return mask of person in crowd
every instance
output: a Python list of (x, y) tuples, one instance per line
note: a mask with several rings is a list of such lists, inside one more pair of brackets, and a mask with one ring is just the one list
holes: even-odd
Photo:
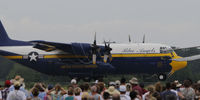
[[(103, 82), (88, 83), (80, 84), (80, 86), (78, 86), (76, 80), (72, 79), (71, 84), (67, 84), (68, 86), (66, 91), (58, 84), (55, 85), (55, 88), (53, 85), (49, 85), (47, 90), (45, 85), (41, 83), (36, 83), (32, 89), (31, 90), (29, 95), (26, 91), (24, 80), (21, 76), (17, 75), (12, 81), (8, 80), (5, 81), (4, 86), (4, 87), (0, 89), (0, 100), (112, 100), (165, 100), (200, 100), (200, 80), (199, 83), (194, 83), (190, 80), (185, 80), (183, 85), (178, 82), (178, 80), (175, 81), (171, 83), (166, 83), (165, 87), (164, 88), (160, 82), (159, 82), (144, 88), (144, 84), (140, 83), (139, 85), (138, 79), (134, 77), (130, 80), (128, 81), (131, 83), (126, 83), (126, 79), (123, 77), (120, 81), (118, 80), (114, 82), (110, 81), (107, 85)], [(106, 89), (106, 86), (108, 86), (108, 89)]]
[(162, 90), (163, 92), (163, 87), (160, 82), (156, 82), (154, 85), (155, 89), (155, 93), (154, 91), (153, 95), (157, 100), (161, 100), (162, 99), (160, 93), (161, 95)]
[[(89, 94), (88, 90), (89, 92), (89, 87), (90, 87), (89, 83), (86, 82), (86, 84), (85, 82), (82, 88), (83, 88), (82, 96), (86, 96), (84, 98), (86, 97), (89, 98), (88, 96)], [(83, 98), (84, 97), (82, 97), (82, 98)]]
[(109, 86), (114, 86), (115, 88), (116, 84), (116, 83), (112, 81), (110, 83), (109, 81)]
[(111, 97), (115, 94), (121, 95), (120, 94), (120, 93), (117, 89), (116, 90), (114, 86), (110, 86), (105, 92), (108, 92), (109, 93)]
[(0, 85), (0, 91), (3, 90), (2, 85)]
[[(200, 86), (197, 86), (195, 90), (195, 100), (200, 100)], [(199, 85), (199, 84), (198, 83), (198, 85)]]
[(85, 82), (87, 83), (84, 83), (84, 85), (83, 92), (87, 92), (88, 93), (90, 87), (89, 83)]
[(10, 88), (9, 86), (9, 91), (14, 91), (15, 89), (13, 84), (12, 83), (15, 83), (16, 81), (20, 83), (20, 89), (19, 90), (25, 93), (26, 97), (26, 98), (30, 99), (30, 96), (28, 92), (25, 88), (24, 77), (23, 79), (20, 75), (16, 75), (14, 79), (11, 79), (11, 84)]
[(144, 88), (144, 83), (140, 83), (139, 86), (140, 86), (142, 90), (142, 94), (144, 94), (148, 91)]
[(46, 95), (47, 95), (46, 91), (44, 90), (46, 90), (45, 86), (41, 83), (35, 83), (35, 84), (31, 90), (30, 89), (31, 93), (31, 95), (30, 93), (31, 97), (33, 97), (33, 93), (32, 95), (34, 89), (37, 89), (39, 91), (38, 98), (41, 98), (39, 99), (44, 100)]
[(180, 91), (181, 86), (182, 88), (182, 84), (180, 84), (178, 80), (175, 80), (174, 82), (176, 86), (176, 89), (179, 93)]
[(2, 100), (6, 100), (7, 96), (9, 92), (9, 88), (11, 84), (10, 80), (6, 80), (4, 85), (4, 89), (1, 91), (2, 99)]
[(96, 86), (100, 87), (99, 88), (99, 91), (98, 92), (101, 96), (101, 100), (102, 100), (103, 96), (103, 92), (104, 93), (106, 89), (105, 84), (104, 82), (98, 82)]
[(7, 95), (7, 100), (26, 100), (26, 98), (25, 93), (19, 90), (20, 88), (20, 84), (21, 86), (20, 82), (16, 81), (14, 84), (14, 90), (9, 92), (8, 97)]
[(122, 100), (120, 98), (120, 94), (119, 94), (116, 93), (112, 95), (112, 100)]
[(129, 95), (132, 90), (132, 85), (130, 83), (126, 83), (126, 88), (127, 92), (126, 90), (126, 95)]
[(129, 95), (131, 99), (132, 100), (142, 100), (142, 99), (138, 94), (137, 92), (133, 91), (131, 91)]
[(44, 100), (46, 95), (47, 95), (46, 91), (46, 87), (43, 83), (39, 83), (39, 87), (38, 90), (39, 88), (39, 93), (38, 97), (42, 100)]
[(2, 100), (2, 94), (0, 90), (0, 100)]
[(74, 91), (73, 87), (69, 87), (68, 90), (68, 96), (63, 100), (77, 100), (74, 95)]
[(156, 82), (154, 86), (155, 86), (155, 91), (159, 93), (161, 93), (163, 91), (163, 87), (161, 83), (160, 82)]
[(48, 89), (46, 93), (45, 100), (53, 100), (53, 98), (51, 94), (51, 92), (49, 95), (49, 91), (53, 89), (53, 85), (48, 85), (47, 89)]
[[(20, 90), (22, 90), (22, 92), (25, 87), (24, 80), (25, 79), (20, 76), (21, 75), (16, 75), (14, 79), (11, 80), (11, 83), (15, 83), (16, 81), (20, 82)], [(9, 89), (9, 91), (13, 91), (14, 89), (14, 85), (12, 84)], [(22, 86), (23, 84), (24, 86)]]
[(92, 96), (89, 96), (89, 99), (87, 100), (94, 100), (96, 99)]
[(89, 93), (83, 93), (81, 97), (81, 100), (89, 100), (90, 96)]
[(173, 82), (171, 85), (171, 91), (176, 93), (177, 99), (177, 100), (182, 99), (184, 99), (184, 97), (181, 92), (177, 89), (177, 85), (176, 82)]
[(148, 86), (147, 90), (149, 91), (145, 93), (142, 98), (144, 99), (142, 100), (156, 100), (156, 99), (153, 95), (153, 94), (155, 91), (155, 87), (153, 85), (149, 85), (151, 86)]
[(94, 99), (95, 100), (100, 100), (100, 94), (97, 93), (97, 86), (95, 85), (94, 84), (91, 88), (91, 95)]
[(176, 93), (171, 91), (171, 83), (169, 82), (167, 82), (165, 88), (166, 86), (166, 90), (161, 93), (162, 100), (173, 100), (171, 99), (176, 100), (177, 100), (177, 98)]
[(112, 100), (110, 98), (110, 94), (108, 92), (104, 92), (103, 95), (103, 99), (106, 100)]
[(119, 85), (126, 85), (126, 80), (123, 76), (120, 81), (121, 84)]
[(48, 94), (52, 94), (51, 95), (53, 99), (54, 100), (61, 100), (62, 96), (67, 93), (61, 86), (60, 84), (56, 84), (54, 88), (53, 89), (48, 91)]
[(140, 96), (144, 95), (143, 94), (142, 88), (138, 85), (139, 83), (138, 84), (138, 79), (134, 77), (129, 81), (132, 85), (132, 90), (133, 90), (139, 93)]
[(74, 89), (75, 98), (78, 100), (81, 100), (81, 92), (82, 92), (81, 88), (77, 87)]
[(185, 86), (182, 88), (180, 88), (180, 91), (186, 100), (194, 100), (195, 96), (195, 92), (193, 88), (190, 86), (192, 85), (190, 80), (185, 80), (183, 85)]
[[(177, 97), (178, 97), (178, 91), (176, 89), (176, 85), (173, 81), (173, 83), (171, 83), (171, 91), (175, 93)], [(178, 100), (178, 98), (177, 99)]]
[(119, 92), (119, 87), (121, 83), (119, 80), (116, 80), (115, 83), (115, 87)]
[(126, 86), (124, 85), (120, 85), (120, 89), (119, 87), (120, 91), (120, 99), (123, 100), (131, 100), (130, 96), (128, 95), (126, 95)]
[(39, 90), (36, 88), (35, 87), (32, 91), (33, 97), (32, 96), (31, 100), (43, 100), (38, 97), (39, 93)]
[(75, 88), (78, 86), (77, 83), (76, 79), (72, 79), (71, 82), (72, 87)]

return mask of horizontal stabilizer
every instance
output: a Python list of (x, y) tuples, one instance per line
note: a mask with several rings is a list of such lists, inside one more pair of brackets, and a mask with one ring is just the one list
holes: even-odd
[(191, 61), (200, 59), (200, 55), (195, 55), (193, 56), (185, 57), (176, 59), (172, 59), (172, 60), (177, 61)]

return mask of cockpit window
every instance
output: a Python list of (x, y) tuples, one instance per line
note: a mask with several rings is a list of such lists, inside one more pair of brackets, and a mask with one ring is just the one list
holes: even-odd
[(171, 48), (164, 47), (160, 47), (160, 53), (172, 53), (173, 51), (173, 49)]

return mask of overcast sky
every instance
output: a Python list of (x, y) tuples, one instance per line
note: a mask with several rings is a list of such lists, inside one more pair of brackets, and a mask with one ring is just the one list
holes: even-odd
[(102, 43), (104, 39), (109, 40), (115, 41), (119, 43), (128, 43), (128, 36), (130, 33), (133, 42), (141, 42), (144, 34), (146, 34), (146, 42), (155, 43), (164, 43), (164, 44), (182, 47), (187, 47), (200, 45), (200, 0), (11, 0), (0, 0), (0, 19), (4, 25), (10, 37), (14, 39), (21, 40), (43, 40), (61, 42), (67, 43), (72, 42), (93, 42), (94, 34), (95, 30), (97, 34), (98, 43)]

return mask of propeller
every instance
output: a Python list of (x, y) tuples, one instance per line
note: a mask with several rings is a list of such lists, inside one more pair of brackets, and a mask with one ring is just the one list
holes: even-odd
[(141, 43), (145, 43), (145, 33), (143, 37), (143, 42)]
[(131, 43), (131, 40), (130, 33), (128, 37), (129, 37), (129, 43)]
[(104, 54), (104, 62), (107, 63), (107, 61), (108, 57), (111, 62), (112, 60), (112, 55), (111, 54), (112, 48), (110, 48), (110, 41), (107, 45), (105, 41), (104, 40), (105, 45)]
[(92, 49), (92, 60), (93, 64), (96, 64), (96, 60), (97, 56), (96, 53), (97, 55), (97, 51), (98, 53), (100, 48), (97, 46), (96, 41), (96, 33), (95, 31), (94, 41), (91, 47)]

